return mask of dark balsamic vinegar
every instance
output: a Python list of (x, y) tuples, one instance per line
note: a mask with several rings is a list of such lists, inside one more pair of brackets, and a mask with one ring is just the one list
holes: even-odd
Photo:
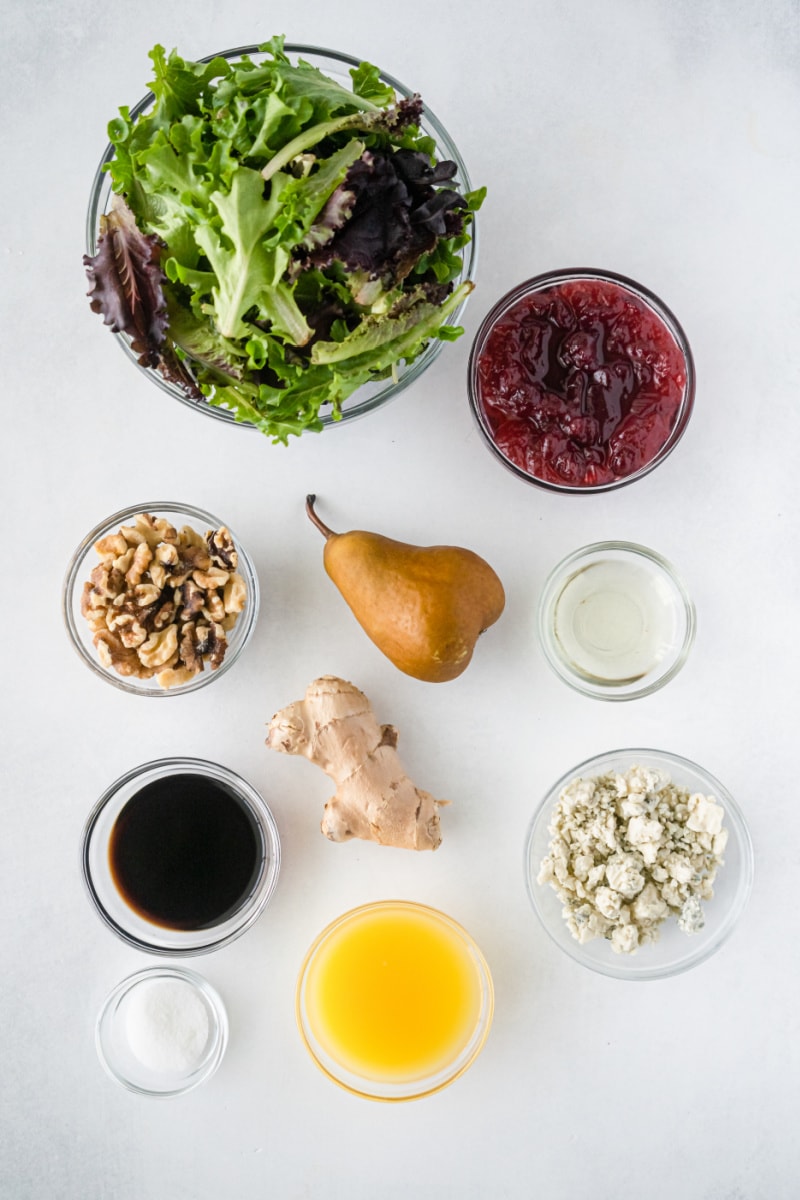
[(262, 843), (258, 827), (248, 808), (233, 790), (210, 778), (192, 774), (173, 774), (149, 783), (133, 796), (121, 810), (113, 826), (109, 844), (109, 864), (113, 880), (124, 901), (143, 918), (162, 927), (178, 930), (202, 930), (219, 924), (236, 911), (257, 880), (262, 858)]

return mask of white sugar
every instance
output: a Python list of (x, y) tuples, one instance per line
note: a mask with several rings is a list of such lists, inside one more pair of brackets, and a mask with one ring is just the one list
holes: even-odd
[(129, 1046), (135, 1057), (147, 1068), (163, 1074), (185, 1074), (198, 1064), (202, 1058), (208, 1040), (209, 1020), (206, 1006), (194, 987), (184, 980), (173, 978), (150, 979), (136, 986), (129, 996), (126, 1015), (126, 1030)]

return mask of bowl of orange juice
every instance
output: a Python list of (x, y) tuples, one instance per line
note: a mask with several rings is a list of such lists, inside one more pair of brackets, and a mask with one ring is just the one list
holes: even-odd
[(307, 953), (298, 978), (296, 1008), (299, 1030), (314, 1062), (330, 1079), (349, 1091), (375, 1100), (396, 1101), (415, 1099), (435, 1092), (453, 1082), (471, 1065), (485, 1043), (491, 1025), (494, 1001), (491, 974), (481, 951), (465, 929), (441, 911), (414, 902), (391, 900), (367, 904), (343, 914), (322, 931)]

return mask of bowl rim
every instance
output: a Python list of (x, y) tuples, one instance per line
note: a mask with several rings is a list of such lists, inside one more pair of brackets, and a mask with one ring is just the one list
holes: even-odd
[[(159, 1099), (166, 1099), (185, 1094), (210, 1078), (217, 1070), (225, 1054), (229, 1037), (229, 1025), (226, 1007), (219, 993), (207, 979), (195, 972), (182, 967), (166, 965), (156, 965), (139, 969), (121, 980), (107, 995), (98, 1013), (95, 1024), (95, 1048), (101, 1065), (112, 1080), (129, 1091)], [(214, 1017), (214, 1040), (205, 1059), (188, 1076), (183, 1084), (174, 1088), (154, 1089), (137, 1083), (116, 1067), (106, 1045), (107, 1021), (113, 1019), (112, 1011), (133, 988), (146, 981), (161, 978), (178, 979), (187, 983), (203, 996)]]
[[(234, 941), (253, 926), (267, 907), (276, 889), (281, 867), (281, 847), (279, 830), (271, 809), (258, 790), (243, 777), (222, 764), (190, 756), (169, 756), (133, 766), (105, 788), (93, 806), (84, 824), (80, 841), (80, 871), (85, 892), (100, 920), (124, 942), (136, 949), (164, 957), (193, 957), (212, 952)], [(119, 811), (147, 781), (148, 775), (154, 779), (181, 773), (203, 775), (227, 784), (247, 807), (263, 838), (261, 871), (238, 910), (219, 925), (197, 931), (180, 931), (163, 929), (161, 943), (151, 940), (126, 928), (121, 919), (109, 911), (99, 892), (91, 865), (92, 839), (105, 810), (129, 785), (138, 782), (140, 786), (122, 801)], [(126, 910), (125, 902), (119, 897), (119, 910), (124, 914)], [(192, 943), (187, 939), (207, 935), (205, 940)], [(215, 929), (226, 931), (214, 937)], [(186, 940), (180, 940), (180, 933), (187, 934)], [(113, 881), (108, 890), (113, 893)]]
[[(62, 618), (72, 645), (79, 658), (100, 678), (128, 694), (157, 699), (181, 696), (197, 691), (213, 682), (233, 666), (250, 640), (256, 625), (260, 604), (260, 591), (256, 568), (241, 540), (231, 526), (206, 510), (183, 502), (157, 500), (127, 506), (100, 522), (84, 536), (69, 560), (62, 583), (61, 604)], [(222, 663), (215, 670), (203, 669), (188, 682), (168, 689), (142, 685), (150, 681), (133, 682), (101, 664), (84, 643), (81, 633), (82, 628), (74, 610), (77, 591), (84, 581), (80, 576), (88, 554), (102, 535), (140, 513), (163, 513), (182, 516), (208, 524), (209, 529), (227, 528), (234, 542), (239, 557), (237, 570), (245, 579), (247, 594), (245, 607), (232, 629), (241, 627), (234, 646), (229, 645)]]
[[(638, 699), (659, 690), (676, 676), (685, 664), (695, 640), (697, 625), (696, 609), (682, 575), (671, 561), (657, 551), (642, 544), (624, 540), (606, 539), (580, 547), (564, 557), (552, 568), (544, 582), (537, 607), (537, 629), (540, 645), (548, 665), (559, 678), (574, 690), (593, 699), (614, 702), (624, 702)], [(649, 682), (624, 692), (621, 685), (598, 683), (594, 685), (569, 669), (568, 665), (554, 650), (547, 627), (554, 614), (556, 601), (569, 580), (566, 575), (569, 568), (594, 555), (611, 551), (646, 559), (659, 568), (669, 580), (681, 602), (686, 625), (682, 642), (673, 649), (674, 658), (667, 670)]]
[[(444, 341), (432, 337), (427, 346), (397, 379), (375, 381), (379, 391), (358, 402), (348, 401), (340, 419), (335, 421), (329, 413), (320, 413), (320, 420), (326, 429), (363, 416), (397, 397), (429, 367), (443, 350)], [(188, 407), (233, 427), (257, 431), (257, 427), (250, 422), (236, 420), (234, 412), (192, 398), (153, 369), (141, 365), (127, 335), (115, 331), (115, 339), (138, 371), (168, 395)], [(104, 168), (114, 156), (114, 145), (109, 141), (96, 169), (91, 188), (85, 223), (86, 254), (92, 258), (98, 252), (99, 220), (110, 199), (110, 178)], [(445, 158), (457, 163), (457, 179), (464, 192), (472, 190), (471, 180), (460, 152), (439, 118), (425, 104), (422, 126), (432, 133)], [(348, 68), (367, 61), (343, 52), (306, 43), (285, 42), (284, 53), (300, 56), (307, 54), (318, 55)], [(478, 259), (478, 214), (473, 212), (470, 227), (470, 240), (460, 252), (463, 256), (461, 278), (474, 280)], [(218, 57), (233, 59), (268, 53), (255, 43), (218, 51), (192, 61), (207, 63)], [(379, 68), (380, 78), (403, 98), (411, 98), (415, 93), (395, 77)], [(154, 94), (149, 91), (129, 109), (129, 119), (134, 120), (154, 102)], [(446, 325), (455, 327), (463, 315), (469, 299), (469, 294), (449, 316)]]
[[(750, 831), (741, 808), (728, 789), (708, 770), (692, 760), (673, 752), (655, 748), (623, 747), (593, 755), (568, 770), (547, 790), (536, 806), (528, 824), (523, 853), (523, 872), (529, 902), (540, 924), (551, 941), (565, 954), (581, 966), (604, 976), (631, 982), (647, 982), (676, 976), (706, 961), (716, 953), (732, 934), (751, 896), (754, 878), (754, 849)], [(597, 774), (603, 765), (619, 758), (634, 759), (644, 757), (659, 760), (665, 765), (683, 767), (703, 778), (725, 809), (728, 829), (737, 838), (742, 859), (741, 874), (734, 897), (716, 935), (700, 949), (686, 954), (678, 963), (660, 967), (642, 966), (636, 955), (613, 955), (604, 963), (590, 961), (583, 952), (582, 944), (571, 938), (559, 939), (541, 910), (538, 890), (549, 885), (537, 884), (532, 862), (533, 845), (541, 821), (549, 819), (563, 787), (589, 770)]]
[[(696, 371), (694, 359), (686, 333), (672, 310), (651, 290), (630, 277), (604, 268), (592, 267), (570, 267), (551, 270), (532, 277), (516, 285), (503, 294), (482, 320), (471, 346), (467, 368), (467, 387), (470, 410), (483, 440), (496, 459), (518, 478), (531, 485), (554, 493), (573, 494), (594, 494), (616, 490), (635, 482), (646, 476), (665, 460), (681, 440), (693, 411), (696, 388)], [(513, 463), (500, 451), (494, 440), (479, 399), (478, 361), (487, 339), (496, 322), (519, 300), (538, 291), (567, 282), (579, 280), (604, 281), (620, 286), (642, 300), (665, 325), (676, 343), (685, 361), (686, 379), (682, 401), (674, 424), (667, 439), (654, 457), (636, 472), (607, 483), (591, 485), (576, 485), (555, 483), (537, 478)]]
[[(387, 1103), (401, 1103), (430, 1096), (446, 1088), (467, 1071), (483, 1049), (492, 1027), (494, 1010), (494, 984), (487, 961), (476, 941), (463, 925), (438, 908), (415, 900), (389, 898), (365, 903), (348, 910), (329, 922), (314, 939), (305, 954), (298, 974), (295, 993), (295, 1013), (297, 1026), (304, 1046), (315, 1066), (342, 1090), (366, 1099)], [(381, 910), (412, 910), (438, 922), (454, 932), (473, 958), (480, 981), (483, 1000), (476, 1028), (470, 1040), (450, 1067), (440, 1068), (434, 1075), (406, 1082), (382, 1083), (377, 1080), (372, 1088), (368, 1079), (340, 1067), (341, 1074), (336, 1074), (336, 1067), (323, 1062), (313, 1043), (313, 1035), (305, 1019), (304, 992), (308, 972), (317, 953), (336, 930), (359, 916)]]

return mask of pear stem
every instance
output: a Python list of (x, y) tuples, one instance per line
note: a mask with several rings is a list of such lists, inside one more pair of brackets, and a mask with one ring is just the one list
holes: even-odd
[(316, 499), (316, 494), (308, 494), (306, 498), (306, 512), (312, 522), (323, 535), (327, 539), (333, 536), (336, 536), (330, 528), (324, 524), (315, 511), (313, 506)]

